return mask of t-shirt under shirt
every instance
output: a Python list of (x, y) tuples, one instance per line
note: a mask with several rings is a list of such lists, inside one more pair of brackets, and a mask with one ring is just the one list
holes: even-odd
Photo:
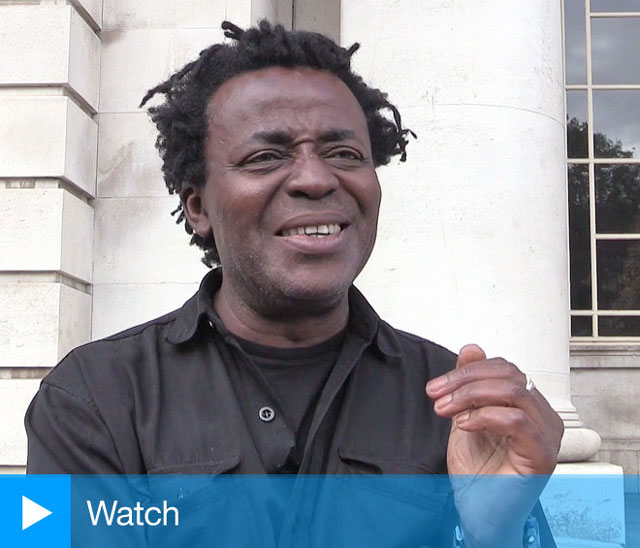
[(295, 434), (296, 444), (285, 466), (280, 472), (285, 473), (297, 473), (301, 462), (309, 429), (316, 405), (325, 383), (335, 363), (345, 334), (344, 330), (329, 339), (311, 347), (293, 348), (277, 348), (263, 345), (237, 337), (239, 344), (254, 364), (259, 369), (274, 392), (277, 399), (284, 410), (285, 415)]
[[(287, 420), (295, 433), (296, 444), (292, 450), (286, 463), (278, 472), (285, 474), (298, 474), (309, 429), (318, 400), (327, 379), (336, 361), (346, 330), (344, 330), (328, 340), (310, 347), (294, 348), (278, 348), (261, 345), (238, 337), (237, 340), (245, 353), (260, 371), (273, 391), (285, 414)], [(280, 535), (282, 520), (289, 502), (294, 482), (282, 480), (274, 482), (267, 501), (264, 506), (270, 514), (276, 538)]]

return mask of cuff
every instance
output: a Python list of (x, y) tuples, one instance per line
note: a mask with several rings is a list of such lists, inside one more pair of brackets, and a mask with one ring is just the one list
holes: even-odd
[[(530, 515), (526, 520), (523, 532), (522, 547), (525, 548), (541, 548), (539, 527), (537, 519)], [(454, 534), (452, 548), (467, 548), (464, 539), (464, 535), (460, 525), (457, 525), (454, 531)]]

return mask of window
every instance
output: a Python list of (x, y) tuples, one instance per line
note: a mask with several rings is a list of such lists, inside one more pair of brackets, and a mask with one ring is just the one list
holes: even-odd
[(567, 114), (567, 156), (570, 236), (571, 328), (573, 340), (640, 340), (640, 0), (564, 0), (565, 56), (565, 79)]

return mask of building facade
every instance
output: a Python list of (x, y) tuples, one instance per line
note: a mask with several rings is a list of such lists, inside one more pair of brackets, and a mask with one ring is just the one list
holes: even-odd
[(0, 3), (0, 205), (3, 221), (0, 243), (0, 471), (23, 471), (27, 449), (21, 418), (42, 377), (73, 347), (108, 335), (176, 308), (194, 292), (206, 270), (184, 232), (170, 217), (178, 199), (166, 193), (154, 144), (156, 131), (139, 104), (145, 92), (223, 36), (219, 25), (224, 18), (246, 27), (265, 17), (291, 28), (321, 31), (345, 45), (362, 43), (353, 63), (365, 80), (387, 92), (418, 139), (408, 146), (408, 161), (379, 169), (383, 195), (378, 241), (369, 264), (356, 282), (381, 315), (393, 325), (429, 338), (455, 350), (467, 342), (478, 342), (492, 355), (502, 355), (530, 373), (566, 423), (562, 461), (603, 460), (621, 465), (630, 476), (625, 489), (636, 492), (640, 450), (640, 324), (640, 221), (639, 130), (640, 92), (640, 1), (626, 0), (535, 0), (514, 3), (507, 0), (326, 0), (183, 0), (39, 0)]

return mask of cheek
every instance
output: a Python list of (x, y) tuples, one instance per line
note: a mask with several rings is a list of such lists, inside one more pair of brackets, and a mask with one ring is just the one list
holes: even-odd
[(381, 203), (381, 188), (379, 182), (376, 181), (374, 197), (374, 201), (375, 205), (374, 206), (376, 213), (376, 218), (377, 218), (379, 211)]
[[(264, 189), (257, 188), (235, 181), (235, 188), (222, 193), (214, 207), (215, 215), (215, 224), (223, 234), (224, 240), (231, 242), (241, 241), (250, 246), (256, 234), (264, 231), (264, 217), (269, 197), (265, 195)], [(239, 191), (242, 184), (242, 192)]]
[(381, 203), (381, 188), (376, 178), (375, 184), (367, 186), (366, 203), (366, 215), (368, 231), (367, 245), (370, 253), (376, 239), (380, 207)]
[(376, 177), (372, 180), (365, 181), (359, 186), (358, 198), (362, 209), (368, 220), (370, 220), (375, 225), (377, 221), (381, 203), (381, 188)]

